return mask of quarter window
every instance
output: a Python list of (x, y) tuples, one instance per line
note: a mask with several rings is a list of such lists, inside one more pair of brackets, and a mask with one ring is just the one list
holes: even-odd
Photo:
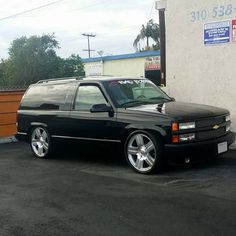
[(107, 101), (104, 96), (100, 89), (97, 86), (93, 85), (81, 85), (78, 90), (78, 91), (75, 102), (75, 110), (88, 111), (91, 109), (92, 105), (99, 104), (107, 104)]
[(27, 96), (24, 97), (21, 105), (21, 109), (25, 109), (46, 110), (63, 110), (65, 106), (66, 101), (68, 97), (68, 94), (73, 85), (69, 84), (66, 84), (62, 83), (64, 84), (50, 84), (48, 85), (42, 84), (31, 86), (27, 92)]

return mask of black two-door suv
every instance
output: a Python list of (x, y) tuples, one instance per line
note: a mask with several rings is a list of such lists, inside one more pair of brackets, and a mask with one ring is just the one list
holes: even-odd
[(230, 114), (228, 110), (209, 106), (177, 102), (147, 79), (135, 78), (100, 77), (92, 78), (76, 78), (44, 80), (30, 86), (23, 97), (18, 111), (17, 122), (18, 128), (17, 139), (29, 142), (36, 157), (45, 158), (52, 154), (56, 141), (67, 140), (73, 140), (86, 142), (92, 147), (95, 142), (114, 143), (121, 145), (124, 150), (127, 161), (133, 169), (140, 173), (149, 173), (161, 166), (166, 159), (187, 162), (198, 161), (203, 158), (207, 158), (206, 150), (212, 153), (220, 154), (228, 151), (228, 146), (235, 141), (235, 134), (230, 131)]

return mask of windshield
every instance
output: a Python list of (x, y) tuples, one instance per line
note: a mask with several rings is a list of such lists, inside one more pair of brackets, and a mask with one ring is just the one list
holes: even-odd
[(156, 104), (171, 101), (171, 98), (169, 97), (160, 89), (153, 83), (149, 80), (145, 79), (126, 79), (128, 80), (124, 80), (110, 81), (108, 83), (108, 91), (118, 107), (128, 107), (141, 105), (146, 104)]

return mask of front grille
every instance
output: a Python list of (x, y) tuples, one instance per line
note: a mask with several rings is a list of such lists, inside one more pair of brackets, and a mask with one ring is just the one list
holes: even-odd
[(217, 124), (218, 125), (225, 122), (225, 116), (220, 116), (222, 117), (210, 117), (212, 118), (202, 120), (196, 121), (196, 126), (197, 128), (212, 127)]
[(199, 140), (203, 140), (217, 138), (226, 134), (226, 130), (225, 127), (221, 127), (223, 128), (219, 128), (218, 130), (214, 130), (204, 131), (197, 133), (197, 139)]
[[(196, 139), (199, 140), (205, 140), (217, 138), (222, 136), (226, 134), (226, 123), (224, 126), (225, 120), (225, 116), (216, 117), (210, 117), (212, 118), (196, 121), (196, 128), (205, 129), (196, 133)], [(222, 126), (216, 130), (212, 128), (216, 125)]]

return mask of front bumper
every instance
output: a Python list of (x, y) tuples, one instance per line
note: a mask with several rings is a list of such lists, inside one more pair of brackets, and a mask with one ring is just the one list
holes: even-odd
[(218, 154), (217, 146), (218, 144), (223, 142), (227, 142), (228, 146), (232, 144), (235, 140), (236, 134), (233, 132), (228, 133), (228, 134), (221, 137), (209, 140), (198, 142), (174, 144), (166, 144), (165, 147), (165, 154), (167, 157), (169, 162), (174, 163), (180, 163), (180, 164), (185, 162), (186, 158), (190, 159), (191, 162), (198, 162), (210, 159)]

